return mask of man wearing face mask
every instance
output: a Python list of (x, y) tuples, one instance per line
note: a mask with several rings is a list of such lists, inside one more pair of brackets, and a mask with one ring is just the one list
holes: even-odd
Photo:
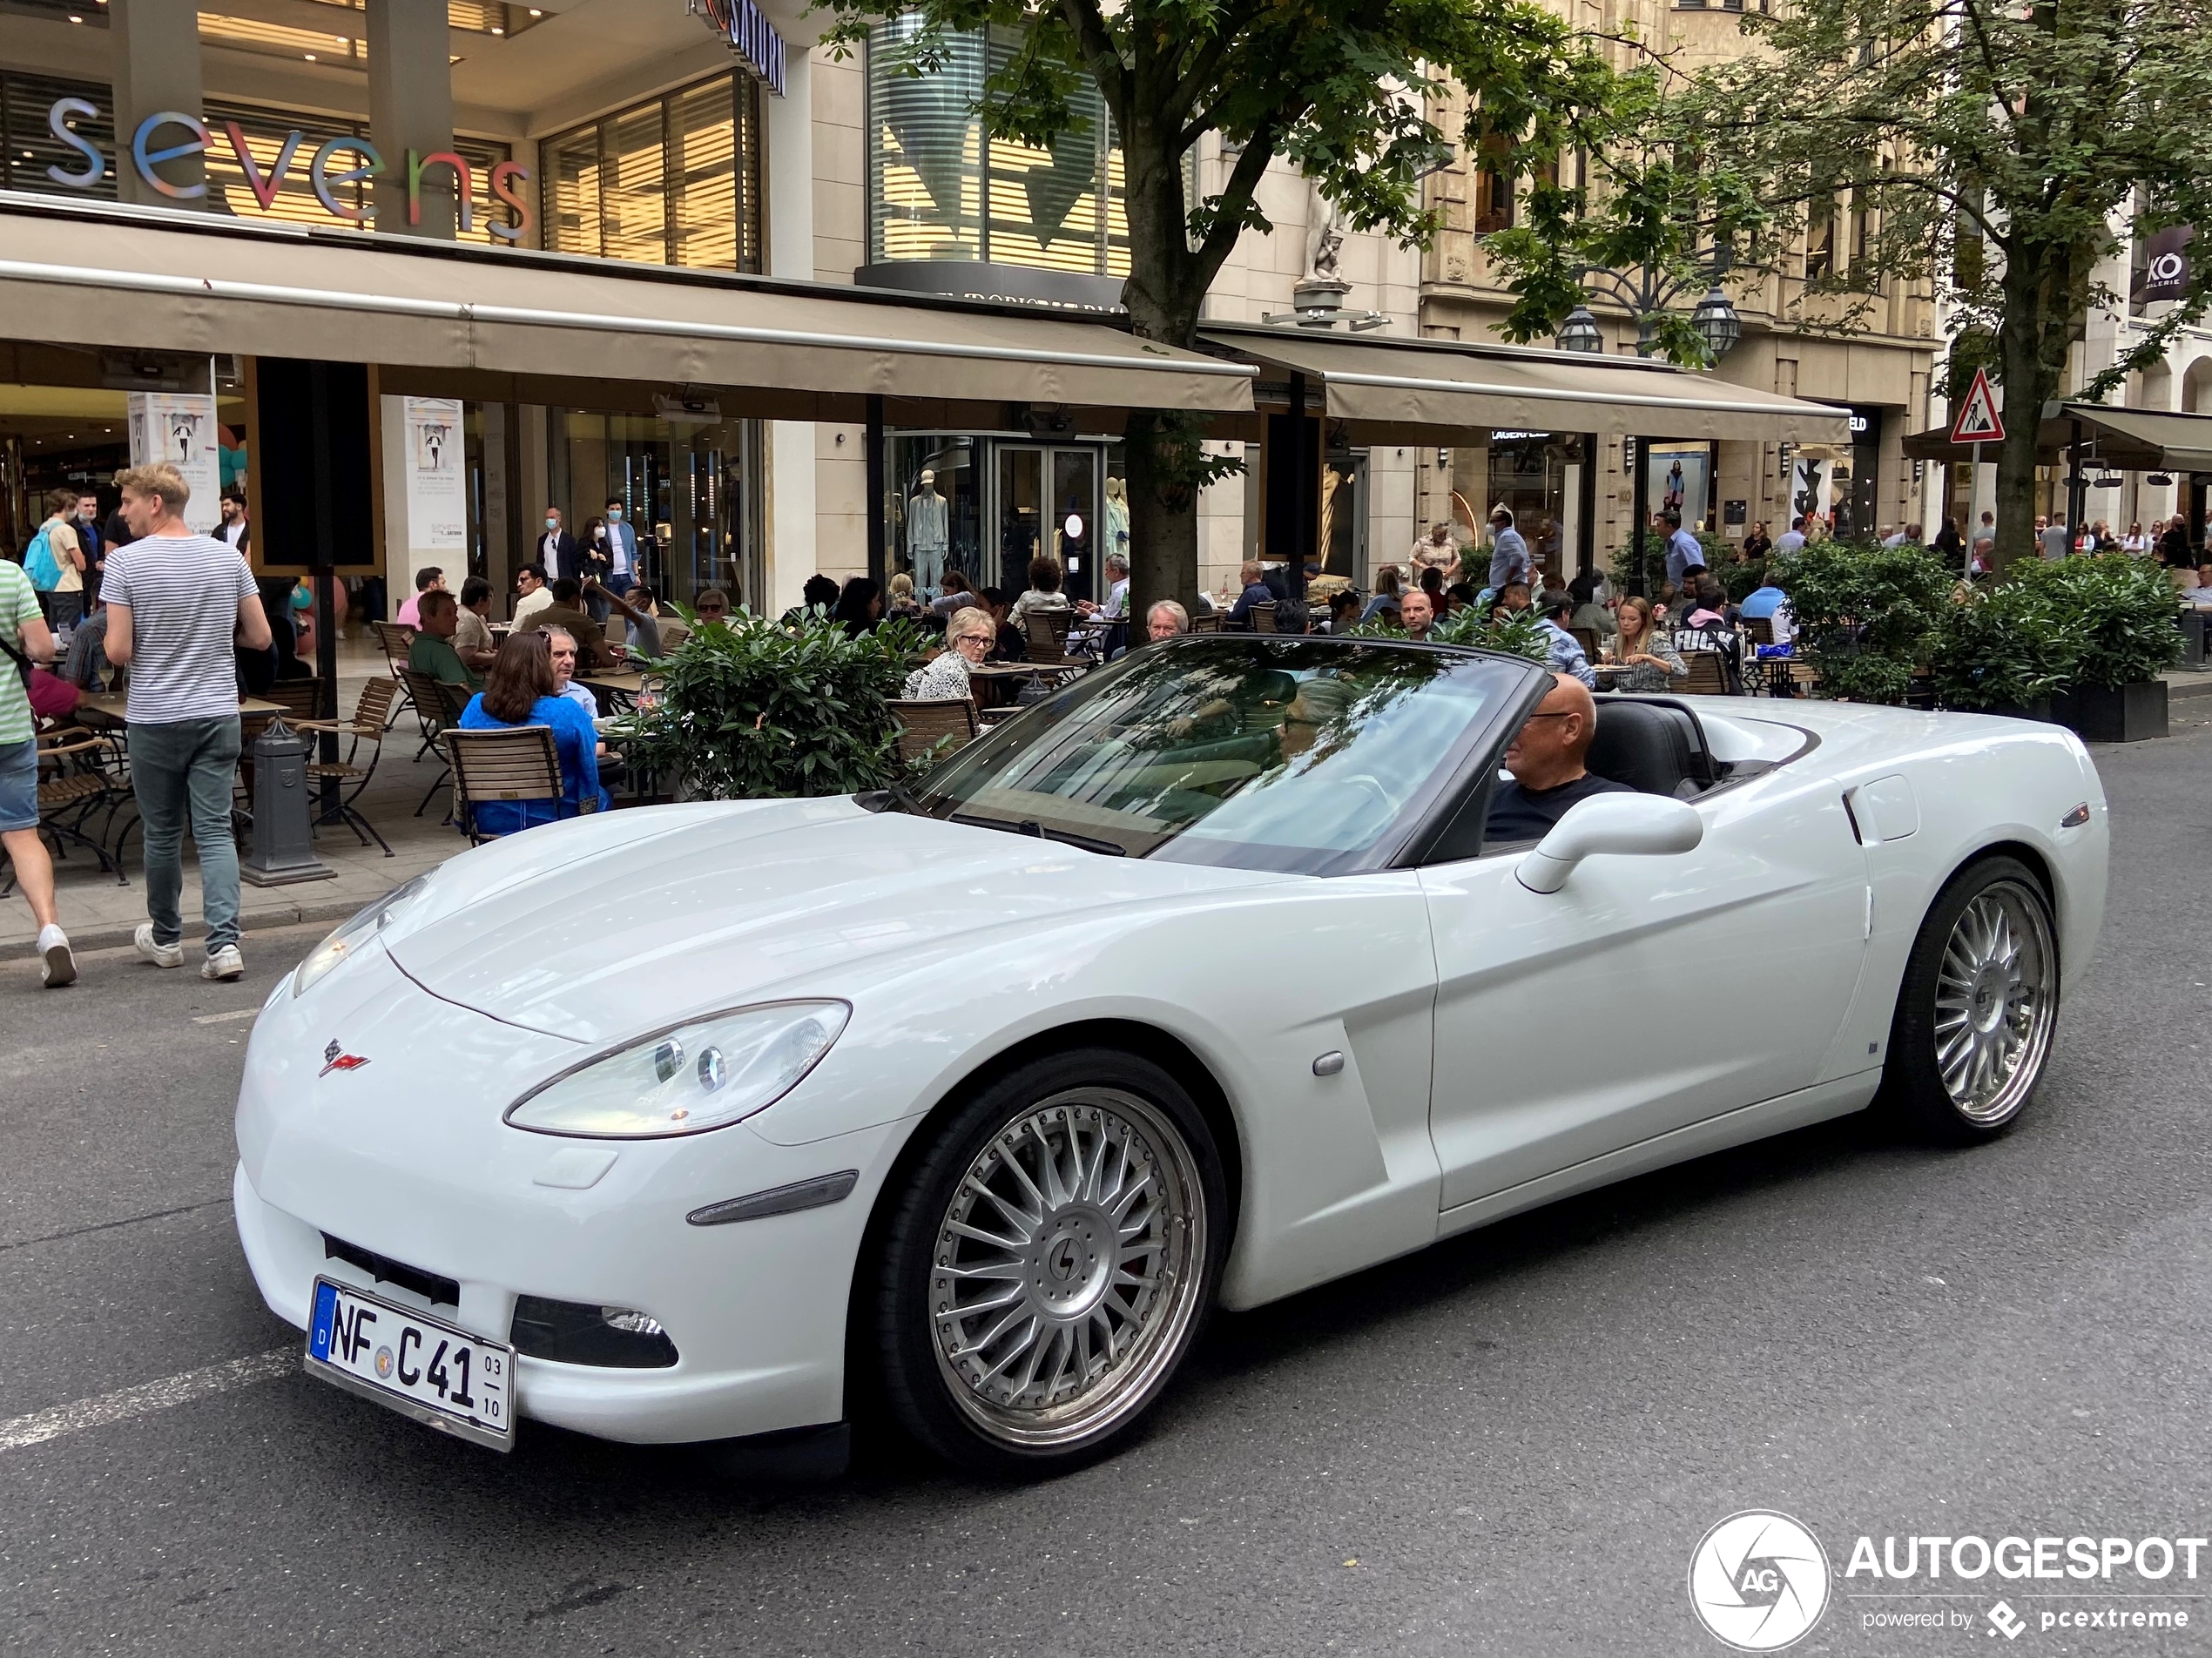
[(583, 573), (581, 557), (576, 541), (564, 529), (561, 510), (556, 507), (548, 507), (536, 562), (543, 568), (549, 579), (580, 579)]
[(624, 502), (619, 497), (610, 497), (604, 504), (605, 549), (610, 563), (607, 571), (601, 578), (616, 595), (627, 592), (643, 576), (638, 560), (638, 546), (636, 528), (628, 522)]
[(621, 497), (610, 497), (604, 504), (604, 516), (589, 525), (590, 543), (583, 549), (590, 570), (590, 578), (582, 584), (586, 607), (592, 618), (604, 628), (609, 618), (608, 594), (624, 594), (638, 578), (636, 532), (628, 522)]

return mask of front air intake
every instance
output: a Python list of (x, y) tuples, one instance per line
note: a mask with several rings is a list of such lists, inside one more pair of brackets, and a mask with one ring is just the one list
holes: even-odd
[(524, 1294), (517, 1297), (509, 1337), (518, 1352), (535, 1358), (568, 1364), (613, 1368), (664, 1368), (676, 1365), (679, 1355), (666, 1333), (651, 1316), (633, 1309), (574, 1303)]

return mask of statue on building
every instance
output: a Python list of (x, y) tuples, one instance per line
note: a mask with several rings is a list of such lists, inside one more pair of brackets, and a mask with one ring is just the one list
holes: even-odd
[(1341, 280), (1339, 264), (1345, 234), (1341, 207), (1325, 198), (1317, 185), (1310, 185), (1305, 276), (1308, 282), (1335, 283)]

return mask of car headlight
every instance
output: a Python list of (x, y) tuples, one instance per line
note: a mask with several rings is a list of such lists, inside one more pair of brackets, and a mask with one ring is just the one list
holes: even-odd
[(414, 878), (364, 908), (327, 935), (300, 965), (292, 977), (292, 994), (299, 996), (367, 944), (423, 894), (430, 879), (427, 874)]
[(779, 1002), (726, 1012), (651, 1034), (617, 1050), (585, 1062), (523, 1096), (505, 1113), (508, 1124), (531, 1131), (585, 1137), (655, 1137), (695, 1133), (727, 1125), (765, 1109), (789, 1092), (812, 1069), (846, 1028), (851, 1010), (842, 1001)]

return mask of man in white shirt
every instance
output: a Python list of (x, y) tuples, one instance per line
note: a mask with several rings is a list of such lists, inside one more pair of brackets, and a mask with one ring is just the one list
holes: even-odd
[(543, 533), (541, 537), (536, 561), (550, 579), (565, 576), (580, 580), (583, 573), (579, 550), (574, 539), (564, 528), (562, 512), (556, 506), (546, 509)]
[(2071, 549), (2071, 539), (2067, 526), (2062, 518), (2054, 517), (2046, 523), (2039, 518), (2039, 540), (2043, 557), (2047, 560), (2062, 560), (2067, 556)]
[(1803, 549), (1806, 543), (1806, 537), (1804, 532), (1804, 520), (1802, 516), (1792, 516), (1790, 529), (1776, 540), (1773, 550), (1777, 556), (1785, 556)]
[(610, 563), (604, 583), (614, 594), (625, 594), (639, 577), (637, 529), (627, 522), (624, 504), (619, 497), (610, 497), (604, 505), (607, 556)]
[(550, 607), (554, 602), (543, 565), (534, 563), (523, 565), (516, 572), (516, 585), (517, 597), (513, 617), (516, 630), (524, 630), (536, 612)]
[(1110, 585), (1109, 596), (1103, 606), (1083, 601), (1078, 607), (1087, 614), (1108, 623), (1126, 619), (1130, 582), (1129, 565), (1126, 557), (1119, 554), (1109, 554), (1104, 562)]

